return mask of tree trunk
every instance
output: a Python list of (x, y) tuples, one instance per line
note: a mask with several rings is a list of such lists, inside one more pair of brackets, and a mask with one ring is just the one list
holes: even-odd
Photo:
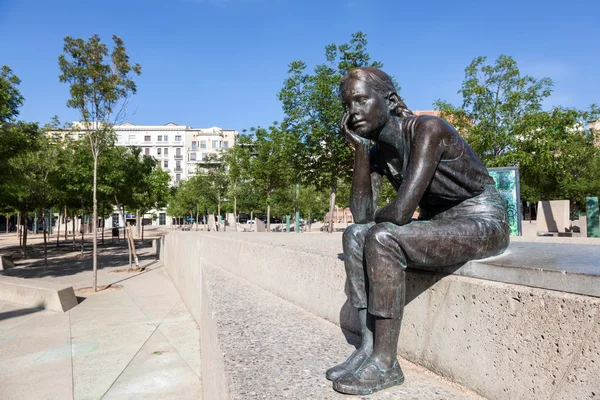
[[(234, 190), (234, 219), (237, 225), (238, 221), (239, 223), (239, 218), (237, 212), (237, 196)], [(236, 229), (237, 231), (237, 226)]]
[(101, 242), (103, 246), (104, 244), (104, 240), (105, 222), (105, 218), (104, 220), (105, 212), (105, 204), (103, 204), (103, 214), (102, 212), (103, 217), (102, 224), (101, 223), (102, 233), (102, 237)]
[(20, 212), (18, 212), (17, 217), (17, 232), (19, 240), (19, 247), (23, 246), (22, 245), (21, 228), (21, 216)]
[(267, 197), (267, 213), (266, 230), (268, 232), (270, 232), (270, 194), (268, 194)]
[(45, 205), (43, 205), (42, 210), (42, 215), (43, 227), (42, 225), (43, 230), (44, 250), (44, 264), (47, 268), (48, 265), (47, 260), (47, 238), (45, 222), (46, 212)]
[(219, 226), (220, 222), (221, 208), (221, 201), (220, 196), (219, 194), (218, 203), (218, 208), (217, 213), (218, 219), (217, 223)]
[(67, 221), (68, 212), (67, 214), (67, 208), (65, 205), (64, 214), (65, 232), (65, 243), (68, 239), (68, 236)]
[(136, 225), (137, 235), (138, 239), (141, 235), (141, 231), (140, 222), (141, 221), (140, 216), (140, 211), (138, 208), (136, 211)]
[(73, 247), (72, 245), (73, 251), (75, 251), (76, 245), (76, 228), (75, 215), (75, 211), (72, 211), (72, 237), (73, 243), (72, 241)]
[(308, 217), (307, 222), (308, 232), (312, 231), (311, 230), (311, 214), (309, 209), (308, 213)]
[(25, 211), (22, 216), (24, 223), (23, 237), (22, 246), (23, 259), (26, 259), (27, 238), (28, 235), (27, 222), (28, 211)]
[(84, 236), (85, 232), (84, 219), (85, 221), (84, 214), (84, 210), (82, 206), (81, 213), (81, 221), (80, 225), (81, 241), (81, 256), (85, 255), (84, 254), (84, 241), (85, 237)]
[(335, 206), (335, 202), (337, 189), (337, 181), (334, 181), (332, 185), (330, 196), (330, 208), (329, 213), (330, 219), (329, 223), (328, 232), (331, 233), (333, 232), (333, 211)]
[(125, 209), (124, 205), (121, 209), (123, 222), (124, 224), (124, 239), (128, 244), (129, 265), (130, 269), (131, 268), (132, 262), (132, 251), (131, 246), (129, 240), (129, 233), (127, 227), (127, 222), (125, 218)]
[(59, 207), (59, 214), (57, 222), (57, 241), (56, 245), (57, 249), (59, 247), (60, 233), (60, 227), (61, 211)]

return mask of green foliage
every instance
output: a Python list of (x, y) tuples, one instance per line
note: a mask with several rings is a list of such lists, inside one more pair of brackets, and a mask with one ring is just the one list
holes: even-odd
[(465, 71), (465, 79), (459, 92), (463, 97), (462, 107), (457, 107), (439, 99), (434, 105), (442, 112), (442, 116), (455, 126), (488, 167), (518, 166), (520, 170), (521, 186), (521, 199), (531, 201), (558, 199), (570, 199), (574, 212), (584, 207), (586, 196), (597, 195), (600, 191), (600, 151), (594, 144), (594, 136), (589, 127), (589, 123), (597, 119), (600, 113), (597, 107), (592, 105), (588, 111), (557, 107), (549, 111), (542, 111), (542, 101), (550, 95), (553, 84), (549, 78), (538, 79), (528, 76), (521, 76), (515, 60), (502, 54), (493, 65), (485, 65), (486, 57), (476, 57)]
[(141, 75), (141, 66), (137, 64), (131, 65), (122, 39), (113, 34), (114, 47), (109, 57), (107, 45), (101, 43), (99, 35), (94, 35), (86, 41), (80, 38), (75, 39), (68, 36), (64, 39), (64, 53), (59, 58), (59, 65), (61, 73), (59, 81), (69, 83), (71, 96), (66, 105), (79, 111), (87, 129), (101, 132), (110, 124), (121, 116), (124, 111), (124, 104), (130, 96), (136, 93), (136, 85), (131, 75)]
[(457, 107), (438, 99), (433, 106), (442, 112), (442, 117), (451, 122), (468, 141), (470, 145), (488, 167), (513, 165), (517, 162), (515, 150), (517, 144), (516, 127), (525, 115), (541, 111), (541, 102), (550, 95), (553, 84), (549, 78), (536, 79), (530, 76), (521, 76), (515, 60), (509, 56), (501, 55), (493, 65), (485, 65), (486, 57), (476, 57), (465, 70), (465, 79), (459, 92), (463, 97), (462, 107)]
[(24, 99), (17, 87), (20, 83), (20, 79), (16, 76), (8, 66), (4, 65), (0, 69), (0, 125), (1, 125), (14, 120), (18, 116), (20, 107), (23, 105)]
[(320, 189), (328, 188), (334, 195), (337, 191), (338, 180), (349, 181), (351, 177), (353, 164), (353, 153), (339, 129), (339, 123), (343, 113), (339, 92), (339, 86), (342, 76), (354, 68), (362, 66), (382, 67), (382, 63), (370, 61), (370, 57), (366, 50), (367, 42), (366, 34), (359, 32), (353, 34), (349, 43), (340, 45), (332, 44), (325, 47), (325, 63), (317, 65), (312, 74), (306, 72), (306, 63), (302, 61), (292, 61), (289, 66), (289, 74), (278, 96), (281, 101), (285, 115), (284, 124), (286, 130), (295, 140), (295, 156), (291, 159), (298, 181), (308, 182)]
[(11, 208), (20, 210), (25, 209), (29, 209), (33, 205), (25, 202), (29, 197), (22, 175), (29, 171), (23, 167), (25, 160), (31, 161), (30, 154), (39, 150), (40, 144), (41, 133), (37, 124), (31, 123), (27, 123), (19, 121), (13, 124), (0, 125), (0, 205), (7, 206)]
[(595, 121), (600, 114), (600, 110), (593, 105), (589, 111), (583, 111), (558, 107), (546, 112), (531, 113), (520, 120), (516, 130), (519, 134), (518, 155), (521, 178), (521, 189), (522, 197), (530, 201), (561, 199), (570, 199), (573, 211), (585, 209), (585, 197), (596, 196), (600, 193), (600, 149), (594, 145), (594, 136), (589, 127), (589, 123)]

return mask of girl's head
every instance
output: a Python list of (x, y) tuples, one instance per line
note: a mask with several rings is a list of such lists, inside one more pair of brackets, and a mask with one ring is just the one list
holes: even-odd
[(376, 68), (368, 67), (360, 67), (355, 69), (343, 76), (340, 85), (340, 92), (344, 97), (344, 90), (349, 81), (354, 80), (359, 80), (364, 82), (385, 99), (392, 102), (391, 114), (400, 117), (412, 116), (414, 114), (407, 107), (396, 92), (394, 85), (390, 77), (384, 72)]

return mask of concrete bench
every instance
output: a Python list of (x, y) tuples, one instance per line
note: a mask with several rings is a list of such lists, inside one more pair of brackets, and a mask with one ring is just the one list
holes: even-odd
[[(503, 256), (469, 262), (464, 265), (432, 271), (408, 269), (407, 274), (406, 306), (398, 351), (401, 356), (488, 398), (507, 400), (526, 398), (545, 399), (557, 398), (588, 399), (600, 393), (600, 297), (600, 246), (591, 242), (564, 243), (524, 242), (517, 238)], [(344, 290), (345, 278), (340, 234), (273, 234), (172, 232), (164, 238), (162, 258), (171, 278), (202, 330), (203, 359), (211, 351), (211, 361), (226, 352), (220, 368), (204, 371), (206, 389), (213, 387), (216, 393), (223, 392), (223, 379), (253, 379), (246, 374), (256, 373), (257, 365), (236, 372), (228, 343), (245, 340), (244, 329), (252, 324), (239, 308), (238, 318), (221, 315), (235, 296), (223, 286), (235, 283), (213, 284), (208, 290), (202, 287), (215, 273), (215, 266), (259, 287), (298, 307), (350, 331), (357, 332), (356, 311), (349, 306)], [(258, 342), (284, 334), (272, 326)], [(210, 343), (226, 347), (219, 350), (203, 348)], [(322, 352), (337, 351), (320, 342)], [(252, 305), (248, 302), (248, 313), (253, 314)]]
[(0, 275), (0, 300), (12, 303), (20, 304), (36, 308), (40, 308), (60, 312), (65, 312), (77, 305), (78, 303), (72, 287), (67, 285), (37, 280), (12, 277)]

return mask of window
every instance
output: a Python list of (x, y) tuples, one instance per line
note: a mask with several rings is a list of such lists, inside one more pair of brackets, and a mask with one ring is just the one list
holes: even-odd
[(146, 147), (145, 149), (144, 147), (144, 154), (147, 156), (151, 155), (150, 154), (150, 148)]
[(157, 137), (157, 141), (162, 141), (162, 135), (158, 135)]
[(166, 213), (159, 213), (159, 225), (166, 225)]
[(206, 149), (207, 147), (207, 142), (205, 141), (201, 141), (200, 144), (200, 148), (202, 149)]
[(190, 153), (190, 160), (192, 161), (196, 161), (196, 153), (194, 152), (192, 153)]
[(219, 141), (217, 140), (213, 140), (212, 143), (212, 147), (213, 149), (218, 148), (219, 148)]
[(180, 142), (181, 141), (181, 137), (182, 136), (179, 135), (175, 136), (175, 140), (176, 142)]
[(145, 137), (144, 135), (144, 140), (145, 142), (149, 142), (151, 141), (151, 137), (150, 135), (146, 135)]
[(197, 148), (197, 143), (196, 141), (192, 141), (192, 150), (196, 150)]
[(175, 178), (176, 183), (180, 182), (181, 178), (181, 174), (177, 174), (176, 173)]
[(164, 141), (167, 142), (168, 140), (168, 135), (164, 135)]
[(175, 169), (177, 170), (181, 170), (181, 161), (176, 161), (176, 164)]
[(157, 155), (161, 155), (162, 148), (161, 150), (161, 148), (157, 148)]
[(201, 153), (200, 156), (200, 160), (204, 160), (205, 158), (206, 153), (205, 155), (205, 153)]
[(223, 149), (227, 149), (228, 147), (228, 141), (224, 141), (223, 144)]
[(168, 160), (164, 160), (164, 168), (168, 168)]
[(128, 138), (128, 142), (131, 143), (135, 142), (135, 135), (129, 135)]
[(168, 148), (164, 148), (164, 156), (168, 156)]

